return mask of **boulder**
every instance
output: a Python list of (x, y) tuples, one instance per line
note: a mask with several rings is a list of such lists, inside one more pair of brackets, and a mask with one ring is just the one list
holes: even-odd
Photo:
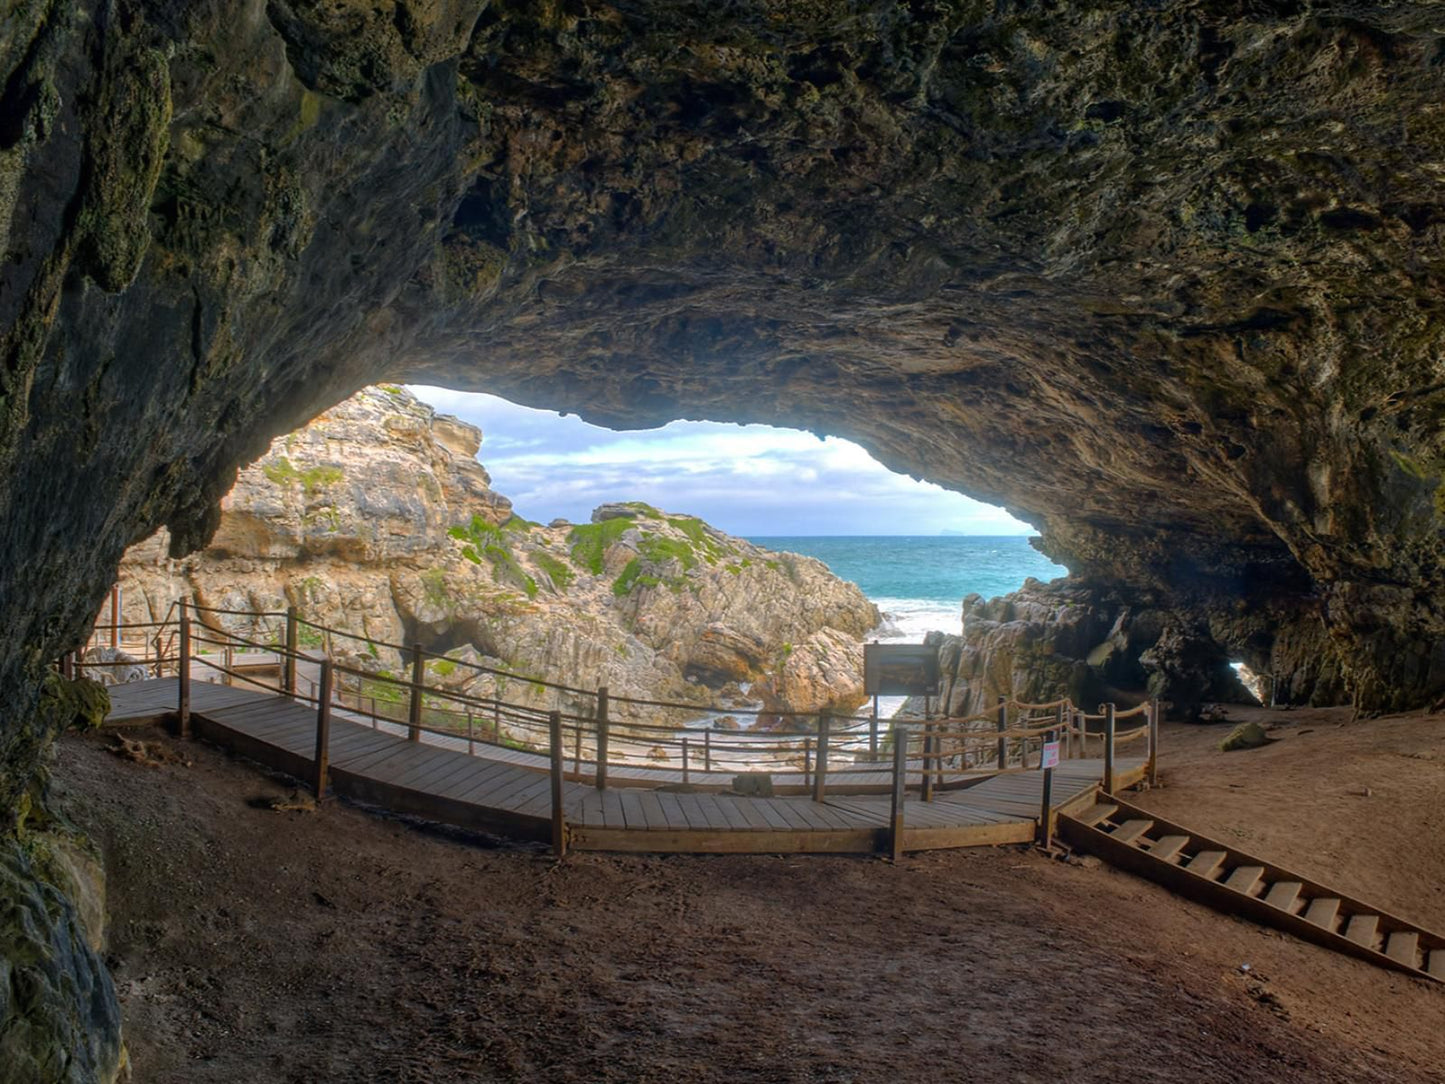
[(768, 712), (816, 714), (826, 710), (849, 714), (866, 699), (862, 671), (863, 647), (857, 638), (831, 628), (825, 628), (811, 635), (795, 646), (786, 644), (779, 662), (766, 677), (755, 683), (752, 688)]
[(698, 637), (685, 647), (684, 672), (707, 684), (725, 686), (719, 689), (719, 697), (726, 697), (739, 681), (751, 680), (768, 655), (768, 643), (761, 637), (740, 632), (723, 623), (712, 623), (707, 626)]
[(141, 660), (118, 648), (106, 646), (88, 648), (82, 658), (81, 675), (102, 685), (115, 685), (147, 680), (151, 676)]
[(1262, 725), (1256, 722), (1246, 722), (1238, 725), (1219, 743), (1220, 751), (1229, 751), (1258, 748), (1268, 744), (1274, 740), (1269, 737)]
[(732, 790), (735, 794), (746, 797), (774, 797), (774, 789), (772, 775), (766, 772), (746, 772), (735, 775), (732, 782)]

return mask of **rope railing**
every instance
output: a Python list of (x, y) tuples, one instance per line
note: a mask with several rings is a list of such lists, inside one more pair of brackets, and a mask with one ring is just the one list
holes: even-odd
[[(918, 774), (923, 798), (931, 799), (934, 788), (967, 777), (1035, 770), (1051, 740), (1069, 757), (1087, 757), (1091, 739), (1103, 744), (1105, 790), (1113, 790), (1115, 748), (1148, 738), (1147, 779), (1154, 780), (1160, 710), (1157, 700), (1121, 710), (1109, 703), (1088, 714), (1067, 698), (1038, 703), (1003, 697), (991, 712), (908, 721), (895, 719), (880, 740), (876, 715), (786, 711), (609, 695), (605, 686), (589, 690), (379, 640), (303, 619), (293, 606), (285, 612), (248, 611), (181, 603), (179, 619), (154, 621), (121, 623), (113, 608), (113, 629), (174, 629), (181, 645), (178, 654), (143, 660), (148, 663), (178, 662), (182, 731), (188, 735), (191, 666), (313, 706), (328, 729), (332, 706), (420, 741), (422, 735), (465, 744), (468, 753), (486, 744), (548, 753), (552, 763), (571, 761), (573, 778), (595, 773), (597, 786), (605, 787), (609, 759), (621, 758), (629, 772), (673, 771), (679, 761), (685, 782), (692, 773), (800, 767), (804, 784), (821, 801), (830, 772), (881, 778), (892, 774), (896, 794), (909, 774)], [(426, 679), (428, 658), (576, 698), (571, 709), (515, 703)], [(302, 627), (411, 657), (410, 676), (355, 666), (299, 646), (299, 631)], [(265, 641), (206, 619), (213, 616), (285, 621), (284, 635)], [(816, 729), (739, 730), (722, 726), (719, 720), (766, 716), (779, 720), (816, 719)], [(241, 647), (267, 657), (262, 665), (280, 672), (272, 681), (234, 660)], [(636, 717), (640, 709), (686, 712), (682, 726)], [(319, 668), (319, 681), (298, 673), (301, 666)], [(1143, 717), (1142, 724), (1121, 731), (1118, 722)], [(84, 664), (123, 667), (127, 662)], [(220, 661), (204, 649), (220, 649)]]
[[(596, 690), (548, 680), (513, 670), (491, 667), (473, 661), (429, 652), (416, 645), (409, 647), (315, 622), (297, 615), (295, 619), (298, 624), (320, 632), (406, 655), (419, 652), (423, 658), (446, 661), (452, 665), (530, 685), (589, 698), (595, 697)], [(817, 718), (819, 711), (782, 710), (614, 695), (610, 699), (614, 706), (643, 707), (692, 713), (696, 715), (730, 715), (736, 717)], [(1103, 721), (1102, 709), (1096, 714), (1079, 712), (1070, 699), (1061, 699), (1040, 703), (1009, 699), (1002, 705), (1010, 711), (1048, 711), (1060, 708), (1088, 722)], [(251, 618), (288, 619), (288, 613), (273, 611), (244, 611), (194, 605), (196, 611)], [(943, 724), (992, 723), (994, 716), (991, 712), (959, 717), (938, 717), (934, 722)], [(225, 629), (225, 634), (260, 651), (285, 652), (280, 644), (256, 642)], [(831, 713), (833, 723), (867, 724), (873, 721), (872, 716)], [(1115, 713), (1116, 720), (1142, 715), (1149, 708), (1146, 702)], [(389, 676), (366, 672), (368, 678), (387, 680)], [(676, 728), (651, 723), (658, 731)], [(639, 728), (650, 724), (632, 723), (632, 727)], [(390, 678), (404, 685), (405, 679)], [(812, 731), (796, 731), (804, 735)]]

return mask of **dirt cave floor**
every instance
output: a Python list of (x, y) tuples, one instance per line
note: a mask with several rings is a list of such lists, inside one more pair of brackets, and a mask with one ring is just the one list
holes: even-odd
[[(110, 754), (111, 732), (66, 738), (53, 787), (71, 817), (93, 834), (106, 856), (111, 924), (107, 957), (122, 1001), (135, 1082), (546, 1081), (1420, 1081), (1445, 1079), (1445, 987), (1379, 969), (1201, 907), (1094, 861), (1074, 865), (1019, 847), (909, 855), (901, 864), (847, 857), (642, 857), (575, 854), (558, 864), (547, 853), (331, 803), (318, 812), (275, 812), (265, 804), (294, 786), (202, 743), (180, 745), (155, 728), (126, 734), (165, 745), (190, 761), (150, 767)], [(1259, 750), (1218, 753), (1223, 727), (1164, 727), (1160, 788), (1137, 797), (1141, 805), (1445, 932), (1445, 714), (1349, 722), (1349, 710), (1239, 710), (1230, 719), (1260, 718), (1278, 741)]]

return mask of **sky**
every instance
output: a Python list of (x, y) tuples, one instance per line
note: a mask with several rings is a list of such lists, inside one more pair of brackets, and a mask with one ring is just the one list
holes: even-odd
[(409, 388), (422, 401), (480, 427), (484, 436), (478, 457), (492, 478), (493, 488), (512, 500), (516, 514), (544, 523), (556, 518), (588, 523), (592, 509), (606, 502), (640, 500), (669, 512), (694, 515), (731, 534), (749, 537), (776, 535), (936, 535), (944, 532), (979, 535), (1030, 535), (1034, 530), (998, 508), (886, 469), (852, 441), (770, 426), (680, 421), (652, 430), (618, 432), (590, 425), (578, 418), (516, 405), (497, 397), (416, 385)]

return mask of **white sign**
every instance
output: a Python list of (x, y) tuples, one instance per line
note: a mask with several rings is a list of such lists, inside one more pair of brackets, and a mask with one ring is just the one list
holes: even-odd
[(1060, 756), (1060, 741), (1045, 742), (1042, 746), (1041, 769), (1055, 768), (1059, 764)]

